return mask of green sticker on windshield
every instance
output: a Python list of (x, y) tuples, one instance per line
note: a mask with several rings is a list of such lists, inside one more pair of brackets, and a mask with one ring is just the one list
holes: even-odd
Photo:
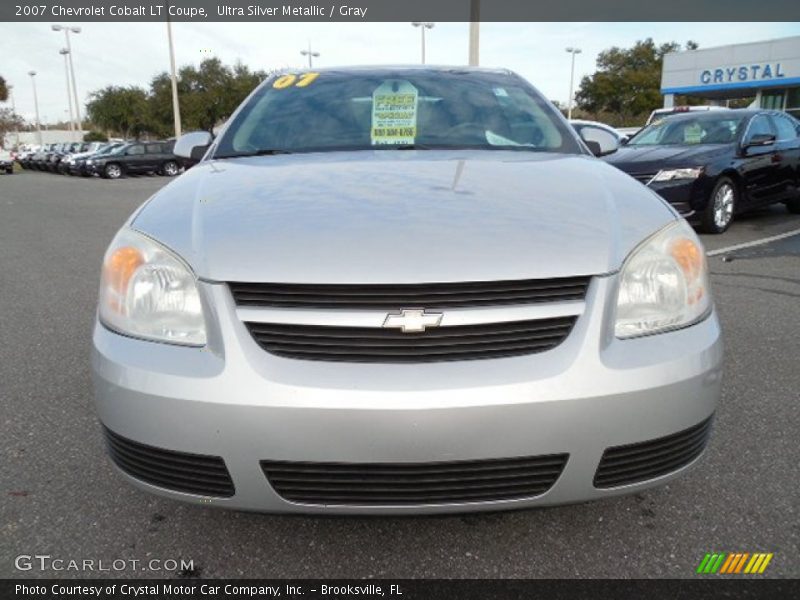
[(413, 144), (415, 140), (417, 131), (417, 115), (418, 91), (410, 82), (402, 80), (387, 80), (373, 92), (372, 103), (371, 143), (375, 145), (384, 144)]

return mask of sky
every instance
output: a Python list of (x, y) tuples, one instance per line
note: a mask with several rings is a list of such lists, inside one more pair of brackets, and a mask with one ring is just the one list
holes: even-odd
[[(697, 41), (701, 48), (800, 35), (800, 23), (481, 23), (481, 66), (510, 68), (529, 80), (550, 99), (565, 103), (569, 95), (570, 57), (564, 48), (575, 45), (583, 51), (576, 57), (575, 82), (594, 72), (597, 53), (611, 46), (630, 47), (634, 42), (651, 36), (656, 43)], [(300, 52), (310, 42), (313, 50), (321, 53), (314, 65), (323, 67), (366, 64), (410, 64), (420, 62), (420, 30), (407, 23), (172, 23), (177, 65), (197, 64), (207, 57), (217, 57), (229, 65), (239, 60), (253, 69), (296, 68), (308, 65)], [(169, 68), (168, 46), (165, 23), (73, 23), (83, 29), (71, 38), (78, 93), (84, 104), (92, 91), (111, 85), (147, 85), (154, 75)], [(17, 112), (30, 121), (34, 119), (33, 91), (28, 71), (35, 70), (41, 120), (46, 123), (67, 120), (67, 97), (64, 61), (59, 51), (64, 45), (64, 33), (51, 31), (50, 23), (4, 23), (0, 23), (0, 73), (12, 87)], [(468, 23), (438, 23), (426, 33), (427, 63), (460, 65), (467, 63)]]

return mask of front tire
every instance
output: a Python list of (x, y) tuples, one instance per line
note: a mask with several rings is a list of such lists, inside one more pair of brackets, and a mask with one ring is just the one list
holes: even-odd
[(161, 169), (161, 173), (166, 176), (173, 177), (177, 175), (179, 171), (179, 165), (174, 161), (168, 161), (163, 164)]
[(727, 230), (733, 221), (739, 198), (739, 192), (736, 184), (730, 177), (721, 177), (714, 186), (702, 216), (702, 228), (704, 232), (712, 234), (720, 234)]
[(116, 179), (120, 178), (122, 174), (122, 170), (120, 166), (116, 163), (110, 163), (105, 166), (103, 173), (104, 177), (110, 179)]
[(785, 202), (785, 205), (788, 211), (793, 214), (800, 214), (800, 197), (796, 197)]

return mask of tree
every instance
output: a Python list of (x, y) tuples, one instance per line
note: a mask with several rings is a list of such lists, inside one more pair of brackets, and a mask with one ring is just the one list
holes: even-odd
[(9, 89), (5, 79), (0, 75), (0, 102), (3, 102), (7, 101), (9, 94)]
[(23, 126), (23, 121), (21, 117), (8, 108), (0, 108), (0, 147), (2, 147), (7, 134), (18, 129)]
[[(638, 41), (631, 49), (612, 47), (600, 53), (596, 61), (597, 70), (593, 75), (583, 77), (576, 96), (577, 107), (597, 117), (602, 114), (606, 115), (606, 120), (616, 125), (636, 125), (642, 121), (642, 117), (661, 105), (663, 101), (660, 91), (661, 74), (664, 54), (681, 50), (681, 44), (674, 42), (656, 45), (650, 37), (643, 41)], [(691, 41), (686, 44), (687, 49), (697, 49), (698, 45)]]
[(147, 93), (144, 89), (134, 86), (125, 87), (109, 86), (91, 94), (91, 99), (87, 106), (87, 110), (91, 121), (101, 128), (121, 134), (124, 138), (137, 137), (148, 130), (147, 113)]
[(93, 130), (86, 133), (83, 137), (83, 142), (107, 142), (108, 138), (106, 134), (100, 131)]

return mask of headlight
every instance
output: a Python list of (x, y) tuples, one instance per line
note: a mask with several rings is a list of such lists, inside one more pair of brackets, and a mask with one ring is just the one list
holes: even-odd
[(685, 221), (681, 220), (664, 228), (635, 249), (627, 259), (621, 270), (616, 312), (615, 335), (620, 339), (662, 332), (687, 326), (705, 318), (711, 307), (711, 301), (705, 252), (695, 233)]
[(86, 162), (87, 165), (93, 164), (93, 160), (91, 159), (87, 159)]
[(194, 274), (181, 260), (164, 247), (143, 235), (126, 228), (120, 231), (112, 242), (104, 257), (99, 297), (99, 317), (107, 327), (126, 335), (164, 342), (196, 346), (203, 346), (206, 342), (206, 332), (203, 312)]
[(703, 172), (702, 166), (697, 168), (686, 168), (667, 170), (661, 170), (653, 177), (652, 182), (657, 182), (677, 180), (689, 180), (698, 178)]

